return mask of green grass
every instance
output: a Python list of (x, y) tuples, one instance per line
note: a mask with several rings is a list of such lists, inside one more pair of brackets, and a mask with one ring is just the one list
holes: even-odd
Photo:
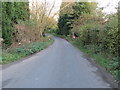
[(32, 55), (32, 54), (40, 51), (46, 48), (53, 43), (53, 40), (51, 39), (44, 42), (40, 41), (35, 42), (25, 45), (23, 45), (19, 47), (14, 49), (15, 50), (9, 51), (3, 50), (2, 55), (2, 64), (5, 64), (13, 62), (17, 60), (19, 60), (27, 56)]

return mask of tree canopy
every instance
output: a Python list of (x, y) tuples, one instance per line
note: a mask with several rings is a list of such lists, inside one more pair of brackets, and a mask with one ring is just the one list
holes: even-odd
[[(63, 2), (61, 6), (62, 7), (60, 8), (65, 7), (64, 10), (61, 11), (59, 15), (60, 16), (58, 21), (59, 33), (59, 34), (66, 35), (70, 34), (70, 30), (72, 29), (72, 26), (71, 26), (75, 20), (79, 18), (80, 17), (82, 13), (89, 12), (90, 11), (89, 8), (89, 4), (84, 2), (68, 2), (70, 3), (66, 2)], [(66, 5), (68, 4), (68, 5), (66, 8), (65, 5)]]

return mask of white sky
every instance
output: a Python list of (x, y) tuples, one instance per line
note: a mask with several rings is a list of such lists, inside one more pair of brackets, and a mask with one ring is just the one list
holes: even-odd
[[(98, 5), (99, 7), (103, 7), (104, 8), (103, 11), (104, 13), (106, 13), (106, 14), (111, 14), (111, 13), (114, 13), (118, 11), (115, 9), (115, 7), (118, 7), (118, 3), (120, 0), (91, 0), (92, 2), (95, 1), (95, 2), (98, 2)], [(58, 12), (60, 8), (60, 5), (61, 5), (62, 0), (46, 0), (48, 5), (47, 7), (48, 7), (48, 11), (53, 4), (54, 1), (55, 1), (55, 5), (51, 15), (53, 15), (54, 13)], [(38, 0), (40, 2), (45, 0)], [(70, 0), (63, 0), (63, 1), (70, 1)], [(33, 1), (33, 0), (29, 0), (30, 2)], [(79, 0), (79, 1), (83, 1), (83, 0)], [(57, 18), (58, 16), (54, 17)], [(35, 0), (34, 0), (35, 1)], [(84, 0), (85, 1), (85, 0)]]
[[(47, 8), (48, 6), (47, 10), (50, 11), (51, 8), (54, 2), (55, 2), (55, 5), (51, 13), (51, 17), (52, 16), (57, 12), (59, 11), (61, 3), (62, 3), (62, 0), (46, 0), (47, 4)], [(44, 0), (38, 0), (36, 1), (43, 2), (44, 2)], [(37, 0), (29, 0), (29, 2), (35, 1)], [(55, 17), (57, 20), (58, 16), (58, 15), (56, 15)]]
[(104, 12), (108, 14), (117, 12), (118, 11), (114, 8), (117, 7), (118, 7), (118, 3), (120, 0), (97, 0), (99, 4), (100, 7), (104, 7), (103, 13)]

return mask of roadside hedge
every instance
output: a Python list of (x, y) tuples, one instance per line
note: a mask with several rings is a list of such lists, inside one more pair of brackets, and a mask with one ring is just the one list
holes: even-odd
[(12, 43), (13, 32), (14, 32), (13, 24), (15, 24), (19, 21), (17, 20), (24, 20), (22, 21), (29, 19), (29, 3), (27, 2), (2, 2), (2, 37), (4, 40), (5, 46), (10, 46)]

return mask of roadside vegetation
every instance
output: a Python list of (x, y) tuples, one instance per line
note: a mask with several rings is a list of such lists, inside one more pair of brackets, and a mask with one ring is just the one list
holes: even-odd
[[(58, 36), (65, 38), (77, 47), (82, 51), (86, 53), (91, 57), (99, 64), (112, 74), (113, 74), (115, 78), (119, 81), (120, 79), (120, 71), (119, 62), (120, 58), (118, 53), (119, 41), (119, 35), (120, 37), (118, 30), (118, 16), (119, 12), (110, 15), (106, 15), (103, 13), (102, 12), (102, 8), (98, 8), (97, 5), (97, 3), (77, 2), (71, 2), (70, 5), (68, 7), (64, 8), (64, 11), (60, 12), (60, 16), (58, 22), (58, 30), (57, 32)], [(65, 4), (69, 4), (68, 2), (63, 2), (61, 6), (61, 9)]]
[[(120, 37), (118, 29), (119, 24), (118, 19), (120, 9), (117, 13), (106, 15), (102, 12), (102, 8), (97, 8), (97, 3), (83, 2), (62, 2), (62, 4), (59, 11), (53, 15), (51, 17), (52, 10), (54, 7), (55, 1), (49, 10), (46, 8), (47, 4), (46, 0), (38, 6), (38, 1), (34, 2), (34, 0), (31, 4), (29, 8), (29, 2), (2, 2), (2, 36), (0, 39), (0, 50), (2, 49), (3, 52), (1, 58), (3, 59), (0, 63), (4, 64), (12, 62), (20, 59), (24, 57), (40, 51), (47, 47), (54, 42), (53, 41), (50, 37), (45, 37), (45, 33), (50, 33), (64, 38), (68, 40), (82, 51), (86, 53), (91, 57), (99, 64), (112, 74), (113, 74), (115, 78), (119, 81), (120, 81), (120, 68), (119, 63), (120, 57), (118, 52), (119, 44), (119, 39)], [(58, 22), (57, 24), (57, 22), (54, 18), (59, 12), (59, 17)]]
[(51, 39), (46, 38), (46, 40), (44, 42), (40, 40), (40, 41), (33, 42), (29, 44), (23, 45), (20, 46), (10, 51), (6, 50), (3, 51), (2, 56), (2, 63), (5, 64), (16, 61), (17, 60), (21, 59), (25, 57), (38, 52), (46, 48), (53, 43), (53, 40)]
[[(38, 52), (44, 49), (53, 43), (52, 37), (49, 37), (45, 36), (45, 32), (49, 31), (50, 30), (55, 27), (56, 27), (56, 21), (54, 18), (54, 16), (50, 16), (52, 10), (54, 6), (54, 3), (52, 6), (50, 9), (51, 10), (47, 10), (47, 5), (46, 1), (44, 1), (38, 5), (38, 1), (34, 2), (34, 1), (29, 4), (29, 2), (3, 2), (1, 3), (2, 7), (2, 36), (0, 39), (0, 45), (2, 52), (1, 58), (2, 60), (0, 63), (3, 64), (14, 62), (14, 61), (19, 60), (34, 53)], [(49, 11), (49, 13), (47, 12)]]

